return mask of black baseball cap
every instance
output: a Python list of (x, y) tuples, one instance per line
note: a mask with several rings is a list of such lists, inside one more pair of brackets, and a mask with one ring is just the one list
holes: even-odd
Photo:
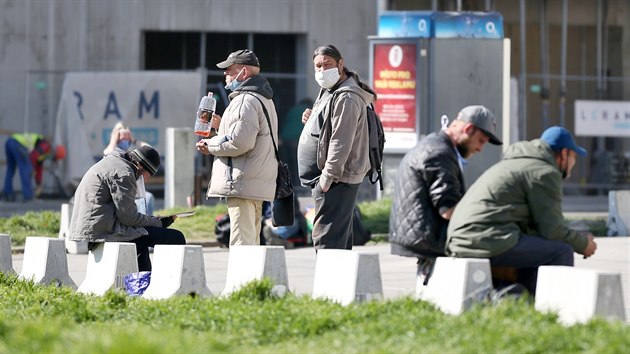
[(216, 64), (218, 68), (224, 69), (230, 67), (231, 65), (238, 64), (260, 67), (259, 61), (257, 57), (254, 52), (248, 49), (241, 49), (243, 50), (238, 50), (234, 52), (230, 53), (226, 60)]

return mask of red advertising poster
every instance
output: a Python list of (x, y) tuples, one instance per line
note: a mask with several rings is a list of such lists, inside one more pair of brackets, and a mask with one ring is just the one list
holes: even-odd
[(373, 74), (374, 90), (379, 95), (374, 108), (382, 121), (385, 132), (394, 133), (414, 133), (414, 138), (416, 130), (416, 44), (403, 44), (387, 43), (387, 44), (374, 44), (374, 59)]

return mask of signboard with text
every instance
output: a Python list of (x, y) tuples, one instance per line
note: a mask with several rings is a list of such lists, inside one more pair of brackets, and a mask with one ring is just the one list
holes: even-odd
[(57, 115), (54, 143), (66, 145), (68, 153), (58, 172), (64, 183), (76, 184), (87, 170), (97, 161), (102, 158), (103, 151), (109, 142), (112, 129), (118, 121), (131, 128), (134, 138), (148, 143), (164, 154), (166, 147), (165, 131), (167, 127), (192, 127), (200, 96), (201, 74), (193, 72), (144, 71), (146, 72), (79, 72), (66, 74)]
[(577, 136), (592, 136), (623, 137), (630, 137), (630, 101), (603, 101), (575, 100), (575, 132)]
[(416, 103), (417, 99), (416, 44), (410, 43), (385, 43), (383, 44), (374, 44), (373, 71), (373, 87), (378, 96), (375, 107), (376, 112), (380, 116), (386, 135), (385, 150), (399, 149), (409, 149), (417, 143), (417, 112)]

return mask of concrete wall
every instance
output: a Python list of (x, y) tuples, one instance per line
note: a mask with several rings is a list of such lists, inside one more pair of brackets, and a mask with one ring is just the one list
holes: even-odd
[[(0, 0), (0, 114), (0, 126), (4, 130), (27, 130), (40, 132), (49, 135), (53, 135), (55, 111), (64, 71), (88, 70), (93, 71), (122, 71), (142, 69), (143, 49), (142, 34), (143, 30), (176, 31), (207, 31), (305, 34), (307, 39), (303, 57), (306, 62), (299, 66), (307, 77), (312, 78), (311, 53), (316, 46), (329, 43), (335, 43), (342, 53), (348, 66), (358, 71), (360, 75), (367, 78), (369, 61), (367, 36), (376, 34), (377, 1), (349, 0), (168, 0), (153, 1), (144, 0)], [(317, 93), (317, 84), (311, 79), (307, 91), (312, 98)], [(0, 135), (0, 143), (4, 142), (4, 137)]]

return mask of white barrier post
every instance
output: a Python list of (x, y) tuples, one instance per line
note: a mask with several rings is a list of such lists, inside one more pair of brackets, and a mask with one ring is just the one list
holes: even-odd
[(617, 190), (608, 192), (609, 201), (608, 220), (608, 236), (630, 236), (630, 190)]
[(164, 208), (170, 208), (178, 206), (183, 207), (188, 205), (187, 198), (193, 189), (194, 181), (194, 158), (196, 154), (195, 147), (196, 138), (193, 132), (192, 128), (174, 128), (168, 127), (166, 131), (165, 168), (164, 169), (165, 182), (164, 191)]
[(202, 246), (198, 245), (157, 245), (154, 249), (154, 257), (150, 283), (142, 297), (150, 299), (164, 299), (179, 295), (192, 295), (204, 297), (213, 296), (206, 284), (205, 265), (203, 258)]
[(124, 283), (121, 278), (128, 274), (138, 272), (138, 267), (136, 249), (135, 243), (115, 242), (106, 242), (100, 244), (89, 252), (86, 276), (78, 291), (84, 293), (89, 293), (97, 295), (102, 295), (112, 288), (119, 289), (124, 289)]
[(15, 274), (12, 263), (11, 243), (11, 239), (9, 234), (0, 234), (0, 272), (7, 274)]
[(226, 283), (222, 296), (226, 296), (239, 289), (245, 284), (254, 280), (260, 280), (266, 277), (271, 279), (274, 283), (273, 292), (281, 296), (288, 290), (288, 279), (285, 252), (284, 246), (230, 246)]
[(345, 305), (355, 302), (362, 302), (372, 300), (379, 300), (383, 298), (383, 292), (379, 258), (377, 253), (367, 253), (348, 250), (326, 249), (319, 249), (317, 255), (312, 298), (326, 298)]
[(69, 276), (67, 259), (64, 240), (60, 239), (41, 237), (26, 237), (22, 271), (19, 276), (20, 278), (32, 280), (36, 283), (41, 284), (53, 284), (69, 286), (76, 289), (77, 287), (73, 280)]
[(433, 303), (444, 312), (450, 314), (459, 314), (470, 307), (473, 303), (481, 301), (493, 288), (490, 265), (489, 259), (438, 257), (430, 279), (427, 285), (423, 287), (422, 292), (418, 294), (420, 299)]
[(60, 229), (59, 232), (58, 237), (65, 240), (65, 247), (68, 253), (73, 254), (88, 254), (88, 241), (73, 241), (68, 239), (69, 235), (69, 229), (72, 211), (70, 204), (65, 203), (61, 205)]
[(535, 305), (536, 310), (543, 312), (553, 312), (557, 313), (561, 322), (568, 325), (586, 322), (596, 316), (603, 317), (607, 319), (618, 319), (625, 322), (625, 313), (621, 280), (621, 274), (604, 272), (588, 269), (582, 269), (565, 266), (540, 266), (538, 272)]

